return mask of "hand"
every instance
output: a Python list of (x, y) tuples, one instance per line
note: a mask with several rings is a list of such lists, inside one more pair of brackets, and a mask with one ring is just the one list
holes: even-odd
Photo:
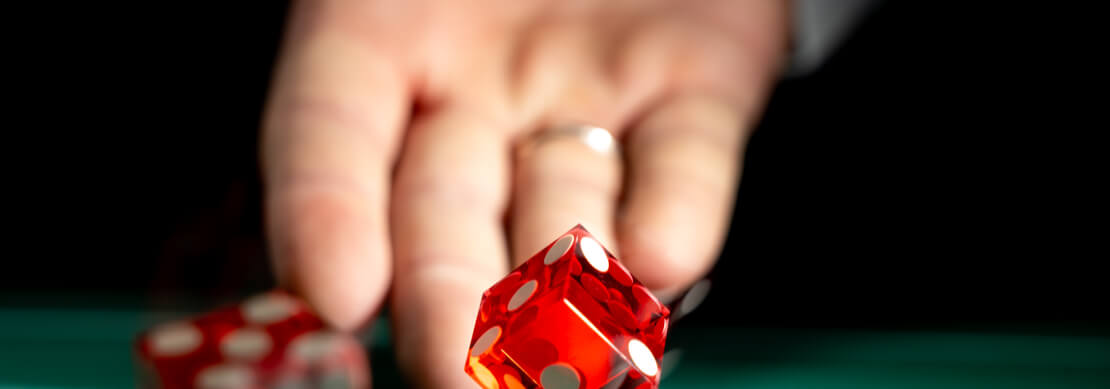
[[(387, 0), (369, 1), (305, 0), (294, 5), (265, 118), (263, 147), (269, 236), (279, 282), (304, 296), (331, 323), (350, 330), (368, 322), (389, 294), (400, 364), (423, 386), (441, 388), (473, 387), (461, 369), (482, 291), (575, 224), (582, 223), (622, 259), (647, 286), (664, 293), (680, 290), (704, 275), (717, 257), (727, 230), (745, 139), (780, 68), (786, 43), (787, 12), (784, 1), (590, 0), (529, 1)], [(570, 120), (605, 127), (621, 138), (626, 160), (603, 156), (573, 141), (548, 142), (524, 159), (514, 159), (513, 145), (548, 124)]]

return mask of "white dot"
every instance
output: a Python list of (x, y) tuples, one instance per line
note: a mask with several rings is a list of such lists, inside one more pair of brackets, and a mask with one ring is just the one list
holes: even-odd
[(643, 373), (648, 376), (653, 376), (657, 374), (659, 369), (658, 364), (649, 348), (644, 343), (637, 339), (632, 339), (629, 343), (628, 348), (631, 359), (634, 365)]
[(499, 337), (501, 333), (501, 328), (498, 326), (494, 326), (483, 333), (475, 342), (471, 350), (470, 355), (475, 357), (480, 355), (490, 348)]
[(179, 356), (190, 352), (196, 349), (202, 343), (202, 335), (196, 327), (187, 323), (172, 323), (160, 327), (151, 334), (149, 340), (151, 351), (154, 355), (161, 356)]
[(200, 372), (197, 377), (197, 387), (204, 389), (232, 389), (250, 387), (253, 380), (253, 375), (250, 369), (242, 365), (237, 365), (224, 364), (209, 367)]
[(296, 302), (286, 296), (275, 294), (265, 294), (248, 299), (242, 306), (242, 312), (245, 319), (249, 322), (259, 324), (271, 324), (285, 319), (293, 315), (297, 307)]
[(710, 289), (711, 284), (708, 279), (703, 279), (691, 287), (687, 292), (685, 296), (679, 305), (677, 312), (677, 316), (683, 316), (691, 312), (699, 306), (706, 298)]
[(549, 265), (555, 262), (560, 258), (568, 251), (572, 244), (574, 239), (574, 235), (565, 235), (554, 243), (545, 256), (544, 261), (544, 265)]
[(266, 355), (272, 349), (272, 342), (270, 336), (265, 332), (257, 329), (249, 328), (245, 328), (236, 330), (227, 335), (222, 341), (220, 347), (223, 354), (229, 358), (245, 360), (256, 360)]
[(544, 389), (576, 389), (580, 387), (581, 381), (576, 370), (571, 366), (561, 363), (557, 363), (548, 366), (541, 372), (540, 377), (541, 384)]
[(527, 302), (537, 289), (538, 283), (536, 280), (530, 280), (521, 286), (512, 296), (507, 305), (507, 309), (511, 311), (515, 310)]
[(337, 347), (337, 341), (334, 333), (326, 332), (314, 332), (300, 335), (293, 343), (291, 347), (293, 355), (305, 362), (313, 363), (322, 360), (326, 355)]
[(606, 272), (609, 266), (607, 254), (600, 244), (593, 239), (588, 237), (581, 238), (580, 244), (583, 254), (588, 263), (597, 270), (601, 272)]

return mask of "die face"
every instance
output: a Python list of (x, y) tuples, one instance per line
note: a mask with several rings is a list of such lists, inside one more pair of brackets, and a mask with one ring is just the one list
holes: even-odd
[[(302, 382), (314, 386), (326, 382), (335, 387), (357, 387), (367, 380), (365, 356), (360, 344), (351, 337), (333, 332), (299, 300), (281, 291), (273, 291), (249, 298), (240, 304), (223, 308), (189, 319), (157, 326), (139, 336), (136, 347), (140, 371), (140, 387), (179, 388), (242, 388), (265, 387), (296, 387), (291, 384)], [(343, 379), (350, 385), (338, 385)]]
[[(555, 274), (557, 267), (545, 265), (543, 255), (550, 253), (556, 260), (560, 251), (565, 254), (570, 252), (569, 240), (555, 241), (543, 251), (524, 263), (486, 291), (483, 295), (465, 369), (468, 374), (485, 388), (533, 388), (537, 386), (524, 365), (529, 356), (516, 353), (517, 357), (524, 356), (522, 360), (515, 360), (504, 351), (508, 340), (522, 339), (535, 329), (531, 326), (537, 319), (541, 308), (557, 301), (562, 295), (560, 288), (565, 283), (559, 282), (566, 276)], [(543, 350), (545, 356), (552, 351), (550, 347)], [(511, 338), (507, 334), (514, 334)]]
[[(538, 312), (536, 319), (517, 327), (510, 327), (501, 351), (518, 363), (524, 372), (536, 381), (547, 387), (600, 388), (613, 379), (626, 373), (630, 365), (620, 352), (619, 348), (606, 338), (577, 307), (564, 298), (551, 302), (542, 309), (533, 307)], [(548, 380), (555, 380), (565, 384), (553, 385)]]
[(658, 368), (665, 342), (669, 311), (581, 226), (577, 226), (550, 244), (484, 293), (465, 370), (486, 388), (528, 388), (542, 386), (550, 388), (625, 388), (654, 387), (658, 382)]
[[(579, 226), (571, 231), (578, 236), (579, 244), (575, 246), (577, 258), (584, 263), (581, 274), (571, 273), (565, 293), (565, 298), (579, 308), (605, 336), (609, 338), (628, 356), (626, 343), (636, 340), (643, 342), (651, 352), (657, 363), (661, 361), (670, 314), (669, 310), (610, 253), (602, 248), (590, 234)], [(604, 266), (592, 266), (603, 261), (608, 263)]]
[[(604, 384), (625, 373), (630, 366), (613, 345), (572, 305), (563, 298), (561, 293), (553, 292), (539, 297), (533, 304), (514, 315), (510, 315), (500, 324), (492, 325), (477, 337), (472, 346), (466, 371), (487, 388), (536, 387), (542, 383), (545, 387), (601, 388)], [(564, 386), (552, 386), (548, 381), (557, 380)]]

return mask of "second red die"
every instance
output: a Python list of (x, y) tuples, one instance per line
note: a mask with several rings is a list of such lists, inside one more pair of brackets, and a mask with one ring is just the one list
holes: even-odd
[(232, 389), (325, 387), (334, 388), (358, 388), (367, 386), (366, 361), (361, 344), (351, 336), (328, 329), (320, 318), (313, 314), (303, 302), (282, 291), (272, 291), (250, 298), (243, 302), (185, 320), (163, 324), (140, 334), (136, 344), (140, 388), (177, 388)]

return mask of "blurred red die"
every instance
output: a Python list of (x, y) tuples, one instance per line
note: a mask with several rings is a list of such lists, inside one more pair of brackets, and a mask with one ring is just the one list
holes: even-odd
[(366, 359), (362, 345), (351, 336), (330, 330), (303, 302), (282, 291), (271, 291), (248, 299), (240, 304), (222, 308), (187, 320), (163, 324), (141, 333), (136, 343), (140, 388), (210, 388), (214, 389), (251, 388), (358, 388), (368, 386)]

